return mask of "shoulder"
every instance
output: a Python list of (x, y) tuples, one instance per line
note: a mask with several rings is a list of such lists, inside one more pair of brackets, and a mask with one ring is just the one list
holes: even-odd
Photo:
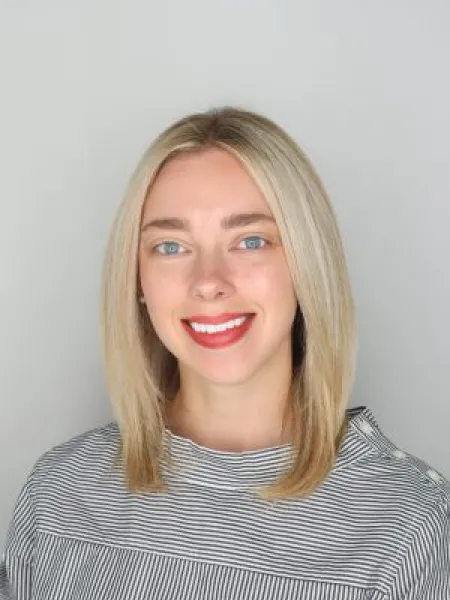
[(384, 433), (370, 410), (364, 406), (350, 411), (349, 430), (342, 452), (342, 468), (337, 470), (336, 479), (359, 510), (363, 510), (366, 505), (370, 514), (376, 512), (381, 522), (389, 521), (401, 538), (406, 531), (418, 526), (436, 512), (450, 517), (450, 483), (444, 474), (424, 460), (398, 445)]
[(345, 503), (352, 506), (351, 518), (357, 520), (358, 532), (363, 527), (368, 527), (371, 551), (376, 549), (379, 556), (385, 556), (384, 583), (392, 598), (405, 598), (408, 591), (418, 586), (437, 586), (448, 594), (450, 558), (450, 484), (445, 475), (426, 461), (404, 448), (400, 448), (393, 440), (384, 433), (370, 410), (364, 406), (350, 411), (349, 428), (343, 455), (348, 459), (337, 478), (341, 490), (345, 490)]
[(80, 477), (85, 482), (89, 479), (107, 471), (113, 466), (120, 448), (120, 432), (116, 422), (111, 422), (105, 425), (80, 433), (61, 443), (52, 447), (42, 454), (36, 461), (32, 471), (31, 476), (37, 486), (55, 479), (61, 481), (66, 478), (73, 481)]
[(31, 561), (33, 556), (37, 532), (45, 526), (50, 530), (61, 524), (63, 518), (68, 522), (74, 521), (74, 515), (68, 506), (83, 505), (84, 494), (95, 494), (101, 487), (106, 475), (110, 473), (119, 449), (120, 439), (118, 425), (113, 422), (79, 434), (49, 449), (36, 460), (23, 485), (15, 506), (12, 519), (7, 532), (6, 550), (12, 555), (20, 557), (26, 561)]
[(366, 470), (366, 475), (370, 480), (372, 476), (381, 484), (383, 481), (394, 490), (398, 488), (400, 492), (416, 490), (421, 495), (431, 496), (436, 500), (450, 502), (450, 483), (446, 476), (436, 468), (407, 449), (399, 447), (395, 440), (387, 436), (378, 423), (371, 410), (366, 407), (358, 407), (349, 411), (350, 439), (356, 440), (355, 445), (365, 449), (361, 454), (361, 463)]
[(424, 528), (431, 520), (436, 519), (436, 524), (440, 529), (448, 531), (450, 523), (450, 483), (445, 475), (426, 461), (398, 445), (384, 433), (371, 411), (364, 406), (350, 411), (348, 443), (351, 452), (355, 453), (355, 460), (350, 462), (349, 469), (343, 469), (343, 477), (351, 482), (351, 488), (356, 501), (362, 506), (367, 501), (371, 511), (376, 511), (382, 522), (391, 522), (390, 531), (396, 530), (401, 540), (405, 541), (408, 535), (413, 535)]

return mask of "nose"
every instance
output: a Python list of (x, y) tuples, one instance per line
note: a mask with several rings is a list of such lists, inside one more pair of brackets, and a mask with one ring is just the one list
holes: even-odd
[(211, 253), (207, 255), (203, 254), (197, 257), (193, 264), (190, 291), (192, 296), (198, 299), (209, 301), (215, 300), (216, 298), (225, 299), (234, 293), (234, 286), (231, 281), (230, 272), (223, 258), (217, 253)]

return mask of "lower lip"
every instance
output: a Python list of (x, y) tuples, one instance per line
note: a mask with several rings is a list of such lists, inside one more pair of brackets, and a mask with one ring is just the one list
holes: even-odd
[(226, 330), (226, 331), (209, 334), (201, 332), (196, 332), (190, 325), (183, 321), (182, 324), (194, 342), (206, 348), (215, 349), (226, 347), (237, 342), (248, 332), (253, 322), (255, 314), (246, 319), (242, 325)]

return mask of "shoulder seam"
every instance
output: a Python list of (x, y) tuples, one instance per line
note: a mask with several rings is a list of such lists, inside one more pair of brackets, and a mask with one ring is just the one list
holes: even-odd
[[(427, 484), (431, 484), (433, 488), (446, 503), (450, 504), (450, 483), (443, 474), (427, 463), (419, 458), (405, 451), (405, 457), (397, 460), (403, 460), (407, 461), (410, 468), (421, 477), (423, 483)], [(354, 429), (358, 436), (380, 456), (382, 456), (390, 460), (395, 459), (393, 452), (400, 449), (382, 431), (379, 427), (376, 427), (377, 433), (383, 440), (385, 447), (378, 443), (367, 434), (357, 425), (353, 424)], [(423, 462), (425, 466), (429, 467), (429, 472), (433, 472), (440, 476), (440, 481), (434, 479), (425, 472), (417, 465), (416, 460)]]

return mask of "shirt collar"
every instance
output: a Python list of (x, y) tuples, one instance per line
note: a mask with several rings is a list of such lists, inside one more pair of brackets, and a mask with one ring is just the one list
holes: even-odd
[[(200, 445), (187, 438), (177, 435), (166, 429), (166, 443), (171, 455), (174, 469), (168, 470), (167, 465), (162, 465), (169, 482), (185, 482), (206, 487), (236, 490), (267, 485), (275, 481), (289, 465), (293, 457), (293, 447), (289, 444), (250, 451), (241, 452), (221, 451)], [(378, 425), (371, 411), (365, 405), (347, 409), (348, 429), (340, 448), (332, 473), (349, 465), (373, 451), (373, 447), (367, 438), (376, 435), (383, 437)]]

